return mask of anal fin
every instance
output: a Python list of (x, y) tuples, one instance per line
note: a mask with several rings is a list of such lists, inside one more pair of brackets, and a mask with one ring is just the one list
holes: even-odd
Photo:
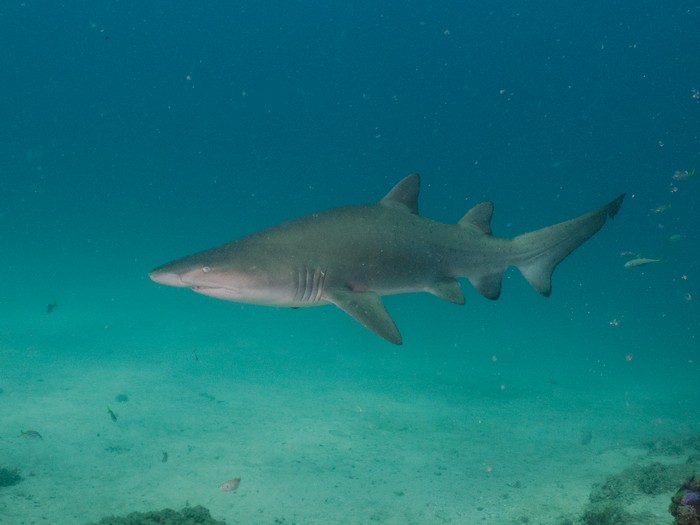
[(500, 269), (499, 271), (489, 274), (476, 277), (469, 277), (471, 284), (485, 297), (492, 300), (495, 300), (499, 298), (501, 292), (502, 278), (502, 272)]
[(354, 292), (350, 290), (333, 289), (324, 291), (324, 298), (337, 306), (350, 315), (364, 326), (376, 334), (390, 342), (398, 345), (402, 344), (402, 338), (393, 320), (387, 311), (378, 294), (374, 292)]

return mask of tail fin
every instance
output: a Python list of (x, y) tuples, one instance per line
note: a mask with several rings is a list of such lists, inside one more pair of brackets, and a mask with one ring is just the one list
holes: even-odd
[(516, 259), (515, 264), (532, 287), (544, 296), (549, 296), (551, 292), (551, 276), (557, 265), (574, 250), (598, 232), (606, 221), (608, 217), (613, 218), (618, 212), (625, 196), (623, 193), (614, 200), (601, 208), (573, 219), (518, 236), (513, 239), (515, 247)]

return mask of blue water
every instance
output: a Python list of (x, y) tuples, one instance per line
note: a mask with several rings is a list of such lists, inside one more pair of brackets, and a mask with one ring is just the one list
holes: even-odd
[[(420, 400), (381, 435), (382, 446), (398, 445), (417, 419), (434, 429), (431, 417), (442, 409), (456, 426), (474, 419), (467, 402), (499, 413), (515, 447), (536, 443), (554, 428), (593, 428), (601, 450), (699, 431), (696, 406), (700, 318), (699, 176), (674, 181), (673, 172), (700, 169), (700, 7), (692, 1), (573, 4), (569, 2), (392, 2), (260, 2), (5, 2), (0, 9), (3, 75), (0, 109), (0, 313), (0, 462), (25, 472), (24, 488), (39, 477), (52, 482), (51, 453), (38, 459), (16, 436), (22, 427), (78, 428), (99, 417), (117, 393), (147, 384), (153, 413), (189, 418), (187, 401), (158, 404), (154, 400), (170, 395), (169, 382), (190, 385), (194, 396), (232, 381), (231, 366), (251, 385), (246, 403), (267, 408), (265, 434), (283, 434), (263, 385), (274, 385), (309, 411), (321, 390), (334, 404), (345, 391), (373, 393), (390, 402)], [(463, 282), (468, 304), (460, 308), (428, 296), (389, 297), (385, 302), (402, 332), (404, 347), (393, 348), (332, 307), (295, 311), (243, 307), (156, 285), (146, 275), (155, 266), (293, 217), (336, 206), (377, 201), (404, 175), (421, 173), (421, 215), (452, 223), (482, 199), (495, 202), (494, 235), (509, 237), (587, 212), (627, 192), (621, 213), (556, 269), (551, 298), (541, 299), (515, 270), (506, 273), (501, 300), (491, 304)], [(114, 508), (106, 493), (94, 493), (89, 521), (106, 514), (203, 503), (228, 523), (269, 523), (286, 513), (301, 523), (342, 523), (340, 516), (321, 504), (322, 487), (311, 488), (304, 503), (261, 516), (257, 502), (235, 512), (163, 490)], [(464, 503), (471, 498), (457, 491), (415, 523), (501, 523)], [(366, 493), (346, 490), (345, 506), (383, 509), (346, 522), (407, 523), (405, 499), (369, 504)], [(441, 442), (467, 450), (474, 437), (448, 431), (434, 438), (436, 463), (462, 464), (441, 454)], [(31, 516), (11, 488), (0, 488), (0, 508), (9, 516)], [(663, 260), (657, 264), (625, 269), (623, 251)], [(407, 445), (400, 472), (413, 477), (412, 461), (426, 450)], [(412, 494), (415, 508), (432, 508), (442, 492)], [(587, 415), (580, 424), (560, 419), (569, 405)], [(526, 431), (516, 424), (528, 399), (533, 429)], [(191, 440), (218, 443), (216, 435), (188, 427)], [(47, 502), (40, 512), (57, 522), (73, 523)], [(453, 479), (454, 487), (475, 482), (466, 466)], [(279, 466), (273, 453), (260, 460), (271, 477)], [(146, 415), (133, 436), (155, 432)], [(163, 375), (137, 379), (146, 362)], [(189, 371), (192, 352), (210, 365)], [(298, 421), (301, 413), (288, 406), (281, 421)], [(379, 485), (383, 475), (371, 470), (363, 485)], [(510, 468), (527, 484), (527, 468), (511, 464)], [(568, 503), (583, 510), (587, 496), (581, 493)], [(96, 378), (69, 395), (71, 383)], [(254, 409), (245, 425), (259, 428)], [(44, 413), (47, 400), (62, 408)], [(90, 468), (110, 470), (96, 458)], [(556, 472), (556, 451), (546, 456)], [(111, 373), (122, 382), (106, 386)]]

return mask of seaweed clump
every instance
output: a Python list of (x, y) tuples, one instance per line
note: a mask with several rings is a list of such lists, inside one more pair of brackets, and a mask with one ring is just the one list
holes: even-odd
[(23, 478), (20, 475), (18, 469), (9, 469), (0, 467), (0, 487), (6, 487), (15, 485), (22, 481)]
[(117, 517), (111, 516), (103, 518), (94, 525), (226, 525), (224, 521), (215, 520), (211, 516), (209, 510), (202, 506), (196, 506), (194, 507), (187, 507), (178, 512), (171, 509), (165, 509), (158, 511), (153, 511), (142, 513), (138, 512), (134, 512), (122, 517)]

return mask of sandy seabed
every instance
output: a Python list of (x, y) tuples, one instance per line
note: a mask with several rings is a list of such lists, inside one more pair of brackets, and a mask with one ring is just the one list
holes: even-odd
[[(24, 344), (0, 347), (0, 466), (18, 469), (24, 481), (0, 490), (0, 524), (82, 524), (129, 512), (202, 505), (228, 524), (408, 524), (531, 523), (556, 525), (580, 522), (595, 486), (630, 468), (654, 464), (683, 465), (692, 451), (682, 447), (654, 447), (663, 440), (680, 443), (697, 430), (695, 421), (686, 421), (677, 385), (665, 390), (641, 377), (620, 371), (530, 357), (525, 359), (481, 345), (459, 346), (427, 332), (399, 349), (375, 339), (342, 315), (319, 310), (309, 314), (243, 309), (234, 331), (214, 315), (209, 326), (190, 327), (185, 319), (162, 318), (146, 330), (128, 325), (126, 312), (112, 324), (89, 318), (78, 336), (73, 335), (77, 317), (54, 321), (55, 327), (35, 329)], [(637, 490), (621, 500), (626, 510), (645, 517), (639, 523), (672, 523), (667, 510), (673, 487), (645, 492)], [(241, 484), (235, 492), (220, 492), (220, 483), (239, 476)], [(36, 430), (44, 439), (20, 437), (20, 430)], [(682, 468), (676, 472), (679, 486), (687, 472)], [(108, 407), (118, 416), (111, 420)]]

